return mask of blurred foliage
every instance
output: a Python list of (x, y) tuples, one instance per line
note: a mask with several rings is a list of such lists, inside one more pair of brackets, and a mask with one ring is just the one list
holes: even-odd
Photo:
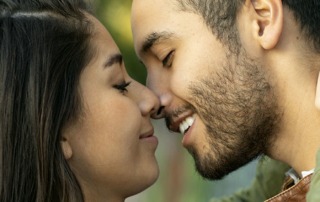
[(106, 27), (110, 32), (122, 53), (125, 61), (127, 70), (132, 77), (145, 85), (146, 74), (146, 70), (145, 69), (136, 57), (133, 46), (132, 35), (130, 23), (130, 12), (132, 0), (95, 0), (95, 10), (98, 18)]

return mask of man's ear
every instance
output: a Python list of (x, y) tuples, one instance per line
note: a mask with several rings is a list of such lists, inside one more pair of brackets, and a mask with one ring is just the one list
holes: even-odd
[(251, 3), (255, 11), (256, 15), (256, 22), (259, 29), (254, 34), (257, 38), (258, 41), (263, 48), (267, 50), (275, 47), (279, 41), (282, 32), (283, 26), (283, 9), (282, 0), (251, 0)]
[(62, 137), (61, 141), (60, 139), (60, 143), (65, 159), (68, 160), (72, 157), (73, 154), (72, 149), (72, 148), (67, 138), (66, 137)]

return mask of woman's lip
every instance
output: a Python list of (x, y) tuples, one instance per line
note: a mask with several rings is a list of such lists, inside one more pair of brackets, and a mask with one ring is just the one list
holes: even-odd
[(153, 127), (150, 131), (149, 129), (149, 132), (144, 133), (139, 136), (139, 141), (146, 143), (149, 145), (153, 145), (152, 148), (155, 149), (157, 148), (158, 143), (158, 139), (154, 134), (154, 130)]
[(152, 128), (151, 130), (147, 132), (140, 135), (139, 138), (140, 139), (148, 138), (154, 136), (154, 129)]

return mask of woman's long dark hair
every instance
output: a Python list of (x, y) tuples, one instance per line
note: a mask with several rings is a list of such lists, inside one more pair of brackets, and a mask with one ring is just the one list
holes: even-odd
[(89, 43), (91, 35), (90, 24), (83, 12), (88, 10), (86, 4), (80, 0), (0, 0), (0, 153), (1, 157), (0, 166), (0, 202), (37, 202), (84, 201), (79, 184), (67, 164), (60, 146), (61, 132), (66, 123), (76, 118), (81, 111), (81, 100), (78, 89), (80, 74), (91, 58)]

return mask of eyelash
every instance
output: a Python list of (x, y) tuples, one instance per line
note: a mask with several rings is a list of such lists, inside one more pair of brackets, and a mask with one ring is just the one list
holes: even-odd
[(126, 92), (128, 92), (127, 88), (131, 83), (132, 82), (127, 82), (123, 81), (121, 84), (117, 84), (113, 86), (115, 88), (121, 92), (123, 94)]
[[(172, 61), (171, 60), (174, 54), (174, 50), (173, 50), (171, 51), (170, 51), (162, 61), (163, 66), (166, 67), (171, 67), (172, 65)], [(167, 63), (170, 62), (170, 64)]]

